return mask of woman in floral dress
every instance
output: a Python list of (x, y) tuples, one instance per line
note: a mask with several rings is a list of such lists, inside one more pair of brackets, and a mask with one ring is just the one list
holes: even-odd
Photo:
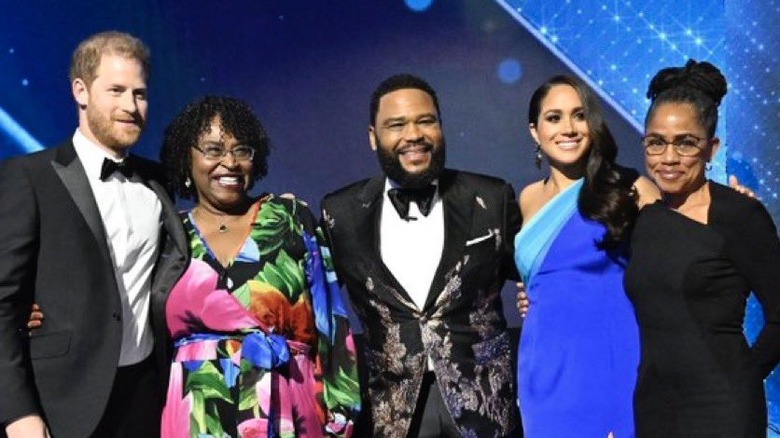
[(329, 252), (319, 239), (312, 214), (303, 203), (266, 194), (254, 199), (248, 194), (255, 181), (265, 175), (269, 141), (259, 121), (246, 104), (235, 99), (208, 96), (189, 105), (167, 128), (161, 156), (173, 189), (180, 197), (196, 199), (195, 208), (181, 215), (189, 237), (191, 260), (187, 270), (167, 297), (165, 320), (174, 346), (166, 403), (162, 420), (162, 437), (298, 437), (351, 436), (353, 420), (360, 408), (355, 348), (343, 303), (329, 257)]

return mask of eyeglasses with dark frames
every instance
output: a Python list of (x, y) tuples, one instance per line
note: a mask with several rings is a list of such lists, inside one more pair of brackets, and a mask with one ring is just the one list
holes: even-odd
[(221, 146), (214, 144), (209, 144), (201, 148), (198, 144), (192, 147), (202, 153), (207, 159), (214, 160), (223, 160), (228, 154), (232, 154), (234, 159), (237, 161), (251, 161), (253, 158), (256, 150), (248, 146), (237, 146), (231, 149), (227, 149)]
[(647, 155), (660, 155), (664, 154), (670, 144), (676, 153), (681, 156), (689, 157), (698, 155), (704, 148), (699, 144), (708, 139), (698, 137), (690, 134), (685, 134), (674, 138), (673, 140), (669, 141), (658, 135), (648, 135), (642, 138), (642, 145)]

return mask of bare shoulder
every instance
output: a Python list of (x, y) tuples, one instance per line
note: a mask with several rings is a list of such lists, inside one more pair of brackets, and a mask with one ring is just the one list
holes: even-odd
[(544, 204), (543, 194), (542, 190), (544, 186), (544, 180), (539, 180), (524, 187), (521, 191), (519, 197), (519, 203), (524, 223), (525, 222), (538, 212)]
[(640, 209), (646, 205), (651, 204), (660, 199), (661, 199), (661, 193), (657, 186), (648, 178), (643, 176), (641, 176), (635, 181), (633, 186), (637, 193), (638, 194), (637, 203)]

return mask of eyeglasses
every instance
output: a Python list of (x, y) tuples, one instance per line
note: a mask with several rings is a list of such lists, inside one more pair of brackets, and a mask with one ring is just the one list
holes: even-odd
[(207, 159), (214, 160), (223, 160), (228, 154), (232, 154), (236, 161), (251, 161), (255, 154), (255, 149), (248, 146), (237, 146), (229, 150), (220, 146), (211, 144), (202, 148), (196, 145), (192, 147), (202, 153)]
[(663, 137), (656, 135), (649, 135), (642, 138), (642, 145), (647, 155), (663, 155), (670, 144), (676, 153), (681, 156), (686, 156), (686, 157), (698, 155), (703, 149), (699, 145), (704, 139), (693, 135), (687, 134), (688, 135), (679, 136), (670, 141), (665, 140)]

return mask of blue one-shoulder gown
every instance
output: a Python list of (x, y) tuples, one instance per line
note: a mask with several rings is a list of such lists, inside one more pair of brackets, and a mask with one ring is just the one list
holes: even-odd
[(581, 181), (548, 203), (524, 228), (516, 237), (516, 260), (525, 281), (531, 304), (530, 311), (523, 325), (519, 350), (519, 401), (526, 438), (606, 438), (611, 432), (615, 438), (634, 437), (632, 399), (639, 359), (639, 336), (635, 315), (623, 287), (623, 274), (627, 263), (625, 251), (609, 252), (598, 249), (596, 245), (604, 236), (605, 226), (582, 216), (575, 207)]

